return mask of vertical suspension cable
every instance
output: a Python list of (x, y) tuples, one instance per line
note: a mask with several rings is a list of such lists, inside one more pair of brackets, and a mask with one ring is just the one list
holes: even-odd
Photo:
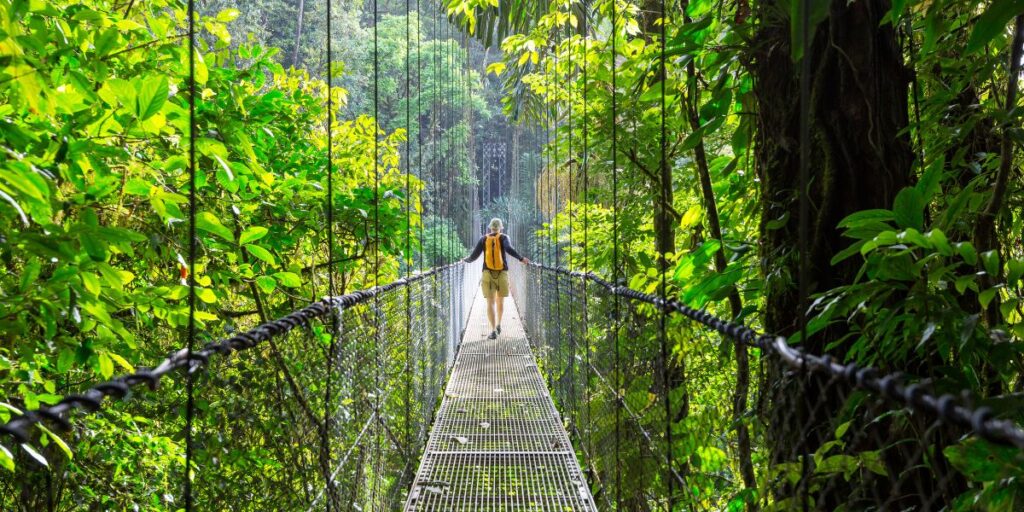
[[(457, 177), (451, 175), (458, 170), (459, 156), (455, 152), (455, 138), (459, 134), (455, 126), (453, 96), (454, 63), (452, 45), (452, 25), (449, 19), (446, 15), (445, 20), (445, 49), (446, 83), (445, 100), (446, 104), (445, 115), (448, 120), (448, 129), (447, 174), (446, 179), (450, 180)], [(453, 201), (453, 186), (448, 186), (446, 190), (446, 208), (448, 212), (448, 217), (454, 226), (454, 218), (452, 214)], [(454, 251), (453, 236), (449, 235), (446, 241), (448, 248), (448, 257), (444, 263), (448, 263)]]
[[(589, 185), (589, 152), (588, 81), (588, 65), (590, 0), (583, 0), (583, 18), (582, 23), (583, 43), (582, 66), (583, 88), (582, 92), (583, 112), (582, 135), (583, 139), (582, 158), (583, 188), (583, 272), (589, 273), (589, 212), (590, 208)], [(583, 282), (583, 320), (585, 345), (584, 349), (586, 368), (586, 380), (584, 401), (587, 408), (587, 422), (591, 421), (592, 415), (590, 391), (590, 373), (591, 365), (589, 345), (589, 279)], [(592, 429), (588, 425), (587, 431), (586, 450), (592, 450)], [(591, 459), (588, 464), (594, 464)]]
[[(468, 89), (470, 70), (470, 57), (468, 32), (464, 30), (462, 34), (462, 52), (464, 60), (462, 70), (460, 74), (459, 93), (459, 101), (462, 124), (466, 129), (462, 136), (462, 148), (467, 160), (467, 174), (472, 177), (473, 173), (473, 161), (471, 149), (469, 144), (472, 128), (467, 108), (469, 99), (469, 93)], [(473, 201), (472, 197), (467, 197), (467, 212), (471, 219), (473, 216)]]
[[(568, 128), (567, 149), (567, 169), (568, 197), (567, 202), (568, 226), (568, 261), (567, 265), (570, 270), (574, 270), (573, 210), (574, 204), (573, 197), (574, 183), (572, 170), (575, 159), (573, 152), (573, 136), (574, 132), (573, 117), (573, 109), (574, 97), (572, 87), (567, 85), (567, 120), (566, 124)], [(572, 417), (574, 428), (578, 421), (578, 405), (576, 393), (575, 364), (577, 338), (575, 324), (572, 320), (572, 316), (577, 309), (574, 304), (575, 298), (573, 291), (573, 280), (569, 279), (569, 305), (568, 309), (570, 317), (569, 329), (570, 345), (571, 351), (567, 359), (569, 366), (569, 391)], [(573, 36), (571, 25), (567, 25), (568, 40), (567, 49), (567, 70), (566, 84), (570, 84), (574, 73), (572, 54), (573, 50)], [(570, 2), (569, 9), (571, 15), (572, 6)]]
[[(412, 201), (411, 178), (412, 173), (411, 158), (411, 147), (412, 143), (411, 130), (411, 64), (410, 60), (411, 30), (410, 12), (411, 0), (405, 0), (405, 36), (406, 40), (405, 51), (405, 74), (406, 126), (405, 187), (406, 245), (403, 259), (405, 263), (405, 276), (407, 281), (411, 275), (412, 263), (412, 234), (411, 217)], [(411, 285), (407, 283), (405, 287), (406, 293), (406, 321), (404, 371), (406, 396), (404, 406), (404, 438), (406, 454), (411, 456), (413, 445), (411, 438), (411, 420), (412, 382), (411, 358), (413, 350), (412, 333), (412, 290)]]
[[(452, 127), (459, 127), (454, 133), (452, 154), (456, 167), (455, 171), (458, 175), (457, 183), (461, 186), (462, 170), (463, 165), (468, 166), (468, 156), (462, 152), (463, 127), (459, 116), (459, 86), (461, 79), (459, 66), (456, 59), (459, 54), (460, 41), (456, 37), (458, 28), (449, 18), (449, 25), (451, 33), (451, 65), (452, 69), (451, 94), (451, 111)], [(454, 261), (455, 250), (460, 240), (458, 227), (461, 223), (455, 222), (455, 237), (452, 238), (452, 256)], [(459, 202), (460, 208), (456, 209), (461, 214), (461, 194), (455, 194), (453, 189), (453, 201)]]
[[(327, 230), (328, 294), (332, 297), (336, 295), (335, 283), (334, 260), (333, 171), (333, 131), (334, 111), (332, 91), (333, 86), (332, 19), (331, 0), (327, 0), (326, 6), (327, 96), (327, 188), (325, 204), (327, 221)], [(326, 511), (330, 512), (333, 502), (331, 494), (330, 469), (330, 412), (332, 381), (332, 365), (336, 351), (337, 331), (339, 320), (336, 308), (332, 308), (329, 346), (326, 365), (327, 372), (325, 385), (324, 426), (321, 443), (321, 449), (324, 459), (322, 466), (324, 472), (326, 497), (325, 501)]]
[(196, 334), (195, 315), (196, 311), (195, 268), (197, 250), (196, 237), (196, 211), (197, 207), (196, 180), (196, 133), (197, 129), (196, 108), (196, 90), (195, 59), (196, 55), (195, 28), (195, 0), (188, 0), (187, 11), (188, 18), (189, 84), (189, 166), (188, 170), (189, 190), (189, 208), (187, 275), (189, 315), (187, 325), (187, 353), (190, 366), (186, 378), (185, 461), (184, 472), (184, 507), (186, 512), (193, 511), (193, 502), (191, 478), (191, 469), (193, 457), (194, 387), (195, 376), (191, 367)]
[[(619, 16), (617, 4), (618, 0), (612, 0), (611, 17), (611, 50), (610, 61), (612, 82), (611, 103), (612, 117), (611, 121), (612, 127), (611, 154), (612, 166), (612, 200), (613, 250), (612, 281), (615, 287), (619, 287), (619, 256), (618, 207), (618, 167), (617, 144), (617, 70), (616, 59)], [(617, 506), (621, 506), (621, 443), (620, 428), (622, 403), (618, 390), (621, 384), (621, 375), (619, 341), (620, 317), (620, 303), (619, 296), (616, 292), (613, 299), (613, 324), (614, 346), (613, 363), (615, 371), (615, 424), (614, 435), (615, 457), (615, 479), (616, 483), (615, 498)]]
[[(454, 138), (457, 134), (452, 117), (451, 88), (452, 75), (451, 52), (451, 24), (445, 15), (443, 26), (444, 35), (443, 56), (443, 72), (445, 77), (443, 93), (444, 115), (445, 123), (448, 127), (446, 133), (445, 169), (444, 180), (453, 180), (458, 157), (454, 153)], [(452, 212), (452, 186), (447, 186), (445, 190), (445, 207), (449, 221), (454, 224)], [(451, 233), (445, 238), (447, 257), (443, 263), (447, 264), (451, 256), (453, 247)]]
[[(417, 126), (417, 170), (422, 184), (420, 194), (421, 211), (427, 191), (427, 176), (423, 168), (423, 150), (424, 132), (421, 121), (422, 115), (422, 98), (423, 94), (421, 42), (422, 38), (422, 19), (420, 5), (420, 0), (416, 0), (416, 44), (417, 76), (417, 114), (416, 118)], [(420, 245), (418, 255), (418, 266), (421, 272), (424, 268), (424, 260), (426, 244), (425, 233), (425, 219), (421, 217), (419, 228), (419, 237)]]
[[(448, 61), (449, 45), (448, 37), (449, 33), (446, 21), (443, 17), (443, 13), (439, 13), (439, 29), (441, 36), (440, 42), (439, 69), (439, 75), (445, 78), (441, 81), (440, 98), (440, 119), (442, 147), (440, 149), (440, 179), (446, 181), (450, 179), (452, 170), (451, 139), (453, 132), (450, 122), (449, 98), (450, 66)], [(451, 186), (445, 186), (442, 200), (445, 217), (445, 225), (450, 227), (451, 215)], [(442, 241), (443, 246), (442, 251), (443, 257), (441, 264), (447, 263), (451, 247), (450, 243), (451, 233), (446, 230), (446, 235)]]
[[(552, 198), (552, 178), (554, 163), (554, 159), (551, 149), (551, 145), (553, 138), (551, 134), (552, 117), (550, 105), (544, 104), (545, 134), (545, 174), (544, 178), (545, 184), (545, 201), (546, 209), (545, 214), (552, 214), (550, 221), (554, 220), (554, 210)], [(549, 236), (545, 247), (545, 263), (550, 266), (553, 262), (551, 247), (550, 237)], [(548, 229), (552, 225), (548, 222)], [(550, 91), (545, 94), (550, 95)], [(543, 219), (547, 221), (550, 219)]]
[[(462, 153), (461, 141), (464, 134), (458, 113), (459, 97), (459, 84), (461, 79), (457, 60), (460, 44), (456, 33), (458, 28), (449, 18), (449, 26), (451, 30), (451, 46), (452, 50), (451, 61), (453, 79), (451, 85), (451, 114), (453, 128), (459, 124), (459, 129), (455, 131), (455, 140), (453, 140), (453, 158), (458, 165), (456, 171), (459, 176), (458, 181), (461, 187), (462, 165), (468, 166), (468, 155)], [(452, 238), (453, 257), (454, 262), (455, 249), (460, 241), (458, 227), (460, 223), (456, 223), (455, 237)], [(461, 206), (461, 194), (455, 195), (453, 201), (459, 201)], [(457, 210), (461, 213), (461, 208)]]
[(435, 224), (432, 247), (434, 254), (430, 265), (436, 265), (439, 260), (440, 245), (441, 241), (440, 236), (443, 226), (441, 212), (440, 194), (437, 189), (440, 182), (439, 167), (440, 152), (438, 140), (441, 134), (440, 119), (440, 91), (441, 83), (439, 57), (440, 50), (438, 34), (440, 29), (439, 12), (435, 11), (432, 15), (432, 67), (434, 82), (432, 89), (433, 102), (431, 119), (432, 141), (432, 197), (433, 213)]
[[(667, 312), (659, 307), (659, 335), (664, 393), (666, 458), (668, 473), (666, 480), (668, 486), (667, 499), (667, 510), (671, 512), (673, 508), (674, 483), (673, 478), (674, 464), (672, 430), (672, 412), (670, 394), (672, 388), (669, 367), (669, 351), (667, 335)], [(660, 42), (659, 61), (661, 72), (660, 117), (660, 169), (662, 177), (671, 172), (667, 158), (666, 105), (667, 72), (666, 49), (666, 25), (668, 18), (665, 0), (660, 0)], [(668, 263), (668, 254), (661, 254), (658, 259), (659, 277), (659, 294), (662, 300), (667, 300), (667, 288), (666, 275)], [(664, 213), (670, 206), (667, 200), (664, 184), (660, 187), (661, 197), (661, 208)]]
[[(800, 96), (799, 103), (800, 112), (799, 127), (799, 215), (798, 238), (799, 250), (798, 291), (800, 308), (799, 317), (799, 325), (801, 336), (801, 343), (807, 344), (807, 313), (809, 289), (808, 277), (809, 209), (808, 186), (809, 186), (810, 98), (811, 49), (810, 44), (810, 18), (811, 0), (801, 0), (801, 31), (800, 36), (803, 49), (801, 60), (799, 91)], [(803, 490), (802, 509), (807, 512), (809, 505), (808, 500), (809, 486), (807, 481), (810, 475), (809, 454), (805, 453), (801, 455), (801, 478), (797, 493)], [(802, 374), (806, 376), (806, 369), (803, 369)], [(802, 385), (806, 391), (806, 386)]]
[[(378, 0), (372, 0), (373, 16), (373, 121), (372, 125), (374, 133), (373, 144), (373, 202), (374, 206), (373, 219), (373, 285), (375, 290), (379, 287), (380, 269), (380, 256), (379, 252), (380, 240), (380, 209), (379, 205), (380, 197), (379, 141), (380, 137), (379, 122), (379, 63)], [(381, 428), (384, 424), (380, 414), (381, 374), (381, 328), (380, 293), (374, 293), (373, 301), (374, 317), (374, 345), (375, 363), (374, 413), (377, 418), (378, 425), (374, 450), (376, 457), (383, 458), (381, 447)], [(377, 473), (373, 480), (371, 495), (371, 508), (375, 507), (377, 501), (378, 485), (381, 476)], [(376, 462), (380, 465), (380, 459)]]
[[(433, 113), (432, 118), (434, 134), (432, 147), (433, 153), (433, 201), (436, 226), (434, 230), (434, 259), (431, 265), (436, 265), (443, 260), (442, 240), (441, 236), (447, 226), (441, 214), (442, 210), (442, 197), (438, 187), (441, 182), (441, 164), (443, 135), (441, 118), (442, 100), (441, 57), (442, 43), (439, 36), (441, 29), (439, 9), (434, 9), (433, 18), (433, 40), (432, 61), (434, 81), (433, 96)], [(448, 333), (442, 330), (446, 324), (440, 316), (440, 310), (434, 320), (437, 334), (444, 332), (445, 368), (453, 357), (450, 348)], [(435, 273), (434, 278), (435, 299), (439, 305), (443, 299), (438, 284), (438, 277)]]
[[(448, 52), (448, 73), (450, 78), (448, 82), (448, 107), (447, 112), (451, 132), (449, 165), (450, 169), (448, 179), (452, 179), (458, 184), (461, 161), (461, 156), (457, 151), (457, 142), (460, 131), (456, 125), (455, 106), (455, 46), (457, 42), (454, 37), (454, 27), (450, 18), (446, 16), (446, 25), (448, 36), (447, 48)], [(454, 192), (455, 187), (448, 187), (449, 215), (456, 230), (454, 235), (458, 233), (455, 217), (452, 213), (455, 209), (457, 198)], [(451, 236), (449, 240), (449, 256), (454, 255), (455, 241), (455, 236)]]
[[(470, 40), (468, 32), (464, 32), (463, 37), (463, 42), (465, 53), (465, 66), (463, 90), (463, 115), (466, 128), (465, 141), (465, 149), (467, 156), (477, 154), (470, 144), (473, 139), (472, 135), (475, 131), (472, 121), (472, 95), (471, 82), (472, 72), (471, 61)], [(475, 204), (475, 198), (470, 198), (469, 202), (474, 208), (478, 208)], [(476, 216), (476, 209), (475, 209), (470, 214), (471, 219)], [(470, 232), (470, 241), (472, 244), (472, 229)], [(479, 166), (480, 162), (475, 162)], [(473, 171), (471, 167), (469, 171)], [(471, 174), (475, 176), (475, 172)]]
[[(554, 264), (557, 268), (560, 264), (559, 243), (560, 234), (558, 217), (559, 211), (559, 171), (561, 163), (559, 157), (560, 93), (558, 84), (560, 71), (559, 61), (562, 39), (561, 29), (557, 29), (554, 56), (554, 73), (555, 83), (553, 95), (554, 101), (551, 108), (553, 116), (552, 122), (553, 154), (551, 170), (552, 188), (548, 193), (553, 193), (552, 214), (552, 227), (554, 235), (552, 247)], [(558, 277), (556, 273), (556, 290), (558, 282)], [(556, 311), (560, 302), (556, 302)]]
[[(471, 136), (473, 129), (470, 112), (471, 100), (470, 84), (471, 72), (471, 62), (470, 41), (468, 31), (463, 31), (463, 40), (464, 64), (460, 89), (463, 124), (466, 128), (463, 142), (464, 150), (469, 161), (472, 165), (474, 159), (470, 157), (475, 154), (470, 146)], [(469, 197), (469, 202), (471, 209), (473, 206), (473, 199)], [(473, 217), (473, 211), (470, 211), (470, 216)], [(471, 165), (469, 171), (473, 170)], [(470, 175), (475, 174), (471, 172)]]
[[(573, 177), (572, 168), (574, 160), (573, 150), (573, 97), (572, 88), (567, 85), (566, 90), (567, 113), (566, 124), (568, 131), (566, 140), (567, 146), (566, 156), (567, 182), (566, 201), (568, 206), (567, 211), (568, 248), (567, 257), (567, 265), (569, 269), (573, 269), (573, 242), (572, 238), (573, 228), (573, 216), (572, 212), (573, 194)], [(572, 56), (573, 36), (571, 28), (567, 24), (566, 31), (568, 36), (566, 48), (566, 64), (567, 68), (565, 84), (570, 84), (574, 73)]]
[[(447, 165), (446, 180), (457, 179), (456, 173), (458, 169), (459, 157), (455, 152), (455, 140), (458, 134), (454, 120), (452, 99), (454, 74), (453, 70), (452, 47), (452, 26), (449, 18), (446, 14), (444, 27), (445, 33), (445, 57), (444, 61), (446, 78), (445, 83), (445, 95), (444, 100), (446, 105), (445, 112), (448, 128), (448, 136), (446, 156)], [(453, 186), (448, 186), (446, 190), (446, 208), (450, 221), (455, 224), (453, 213)], [(452, 236), (448, 236), (446, 240), (449, 258), (451, 257), (454, 248)], [(446, 265), (450, 259), (445, 259)]]
[[(560, 27), (556, 27), (556, 36), (554, 52), (554, 79), (553, 96), (554, 100), (551, 109), (553, 115), (552, 126), (553, 142), (551, 146), (553, 150), (552, 164), (550, 173), (552, 186), (549, 190), (549, 194), (553, 194), (553, 202), (551, 206), (552, 222), (551, 227), (553, 234), (551, 247), (555, 268), (560, 267), (559, 241), (560, 237), (559, 224), (559, 171), (561, 163), (559, 159), (559, 123), (560, 117), (559, 70), (559, 59), (561, 48), (562, 36)], [(561, 345), (560, 340), (562, 334), (560, 285), (562, 281), (558, 273), (553, 274), (555, 288), (554, 295), (555, 323), (555, 338), (553, 342), (557, 343), (558, 350), (555, 354), (555, 365), (548, 371), (549, 381), (556, 377), (555, 373), (563, 370), (560, 366)], [(550, 387), (553, 382), (549, 382)]]

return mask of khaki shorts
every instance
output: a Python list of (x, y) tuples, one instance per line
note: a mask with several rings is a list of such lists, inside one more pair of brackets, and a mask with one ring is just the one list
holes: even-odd
[(510, 293), (509, 280), (507, 271), (495, 271), (484, 269), (481, 281), (481, 285), (483, 292), (487, 298), (491, 297), (496, 290), (501, 297), (508, 297)]

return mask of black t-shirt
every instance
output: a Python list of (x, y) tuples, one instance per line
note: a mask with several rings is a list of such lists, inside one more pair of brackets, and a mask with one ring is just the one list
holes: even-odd
[[(522, 256), (514, 249), (508, 236), (504, 234), (501, 234), (499, 239), (503, 253), (503, 270), (508, 270), (507, 259), (506, 255), (511, 256), (518, 260), (522, 261)], [(485, 251), (485, 243), (487, 236), (485, 235), (480, 238), (477, 243), (470, 256), (466, 258), (467, 263), (474, 261)], [(486, 262), (484, 262), (484, 268), (486, 271)]]

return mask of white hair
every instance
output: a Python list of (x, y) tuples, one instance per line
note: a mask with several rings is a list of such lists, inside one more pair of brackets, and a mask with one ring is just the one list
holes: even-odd
[(500, 232), (503, 228), (503, 224), (500, 218), (492, 218), (489, 224), (489, 229), (493, 232)]

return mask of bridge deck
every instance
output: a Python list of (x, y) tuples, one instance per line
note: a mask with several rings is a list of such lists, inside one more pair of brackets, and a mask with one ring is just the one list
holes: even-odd
[(502, 334), (495, 340), (485, 339), (489, 331), (484, 300), (479, 293), (473, 306), (470, 319), (406, 506), (406, 511), (486, 512), (525, 511), (592, 511), (596, 509), (566, 432), (538, 369), (513, 301), (507, 300)]

